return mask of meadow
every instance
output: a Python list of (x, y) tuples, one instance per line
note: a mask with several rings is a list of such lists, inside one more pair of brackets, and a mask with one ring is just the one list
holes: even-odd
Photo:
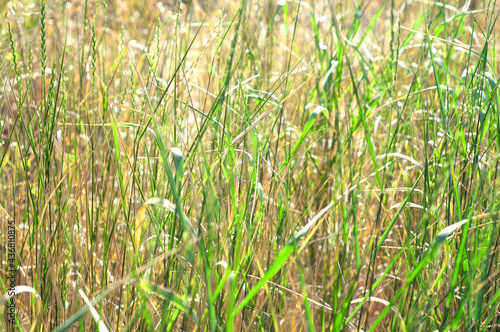
[(188, 0), (52, 0), (0, 1), (0, 313), (0, 330), (37, 331), (491, 331), (500, 330), (500, 245), (499, 210), (500, 130), (497, 27), (499, 9), (496, 0), (362, 0), (358, 1)]

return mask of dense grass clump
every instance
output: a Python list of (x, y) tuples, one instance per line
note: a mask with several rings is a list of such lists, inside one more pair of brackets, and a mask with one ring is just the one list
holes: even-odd
[[(499, 186), (500, 131), (497, 29), (498, 8), (495, 0), (439, 1), (208, 1), (0, 0), (0, 103), (1, 125), (0, 156), (0, 280), (1, 328), (28, 331), (70, 330), (91, 331), (234, 331), (314, 331), (494, 331), (500, 325), (500, 269)], [(9, 252), (15, 246), (15, 288), (10, 288)], [(15, 298), (15, 321), (10, 322), (8, 305)]]

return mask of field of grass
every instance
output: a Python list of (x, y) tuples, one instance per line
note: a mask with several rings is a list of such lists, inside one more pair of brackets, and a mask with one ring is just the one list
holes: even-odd
[(0, 1), (0, 313), (0, 330), (39, 331), (489, 331), (500, 330), (500, 180), (500, 130), (497, 28), (497, 0), (449, 1), (419, 0), (301, 1), (123, 0)]

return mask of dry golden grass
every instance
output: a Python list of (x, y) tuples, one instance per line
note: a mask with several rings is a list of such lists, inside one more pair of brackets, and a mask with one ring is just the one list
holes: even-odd
[[(473, 1), (469, 13), (460, 12), (464, 4), (423, 1), (365, 1), (361, 3), (324, 1), (193, 1), (180, 4), (176, 1), (50, 1), (45, 6), (29, 0), (0, 3), (0, 13), (5, 19), (0, 28), (0, 104), (2, 143), (0, 147), (0, 256), (7, 257), (8, 220), (16, 221), (16, 285), (32, 291), (16, 295), (17, 328), (28, 331), (63, 329), (76, 330), (230, 330), (466, 330), (487, 331), (496, 326), (497, 234), (495, 211), (498, 207), (498, 109), (496, 85), (496, 2)], [(446, 226), (476, 216), (462, 231), (469, 237), (443, 236)], [(5, 260), (0, 275), (1, 301), (7, 301), (8, 282)], [(477, 68), (477, 79), (466, 81), (460, 76), (465, 68)]]

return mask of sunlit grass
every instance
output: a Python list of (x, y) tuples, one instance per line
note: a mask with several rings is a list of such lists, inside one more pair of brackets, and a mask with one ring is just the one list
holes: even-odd
[[(500, 291), (498, 285), (499, 140), (500, 126), (496, 49), (497, 2), (471, 2), (470, 7), (454, 2), (370, 1), (360, 3), (321, 1), (194, 1), (181, 4), (176, 1), (85, 1), (12, 1), (0, 4), (0, 80), (1, 143), (0, 148), (0, 252), (7, 258), (8, 221), (16, 221), (16, 325), (19, 330), (143, 331), (200, 330), (442, 331), (455, 330), (491, 331), (497, 329)], [(2, 308), (9, 299), (5, 258), (0, 279)]]

